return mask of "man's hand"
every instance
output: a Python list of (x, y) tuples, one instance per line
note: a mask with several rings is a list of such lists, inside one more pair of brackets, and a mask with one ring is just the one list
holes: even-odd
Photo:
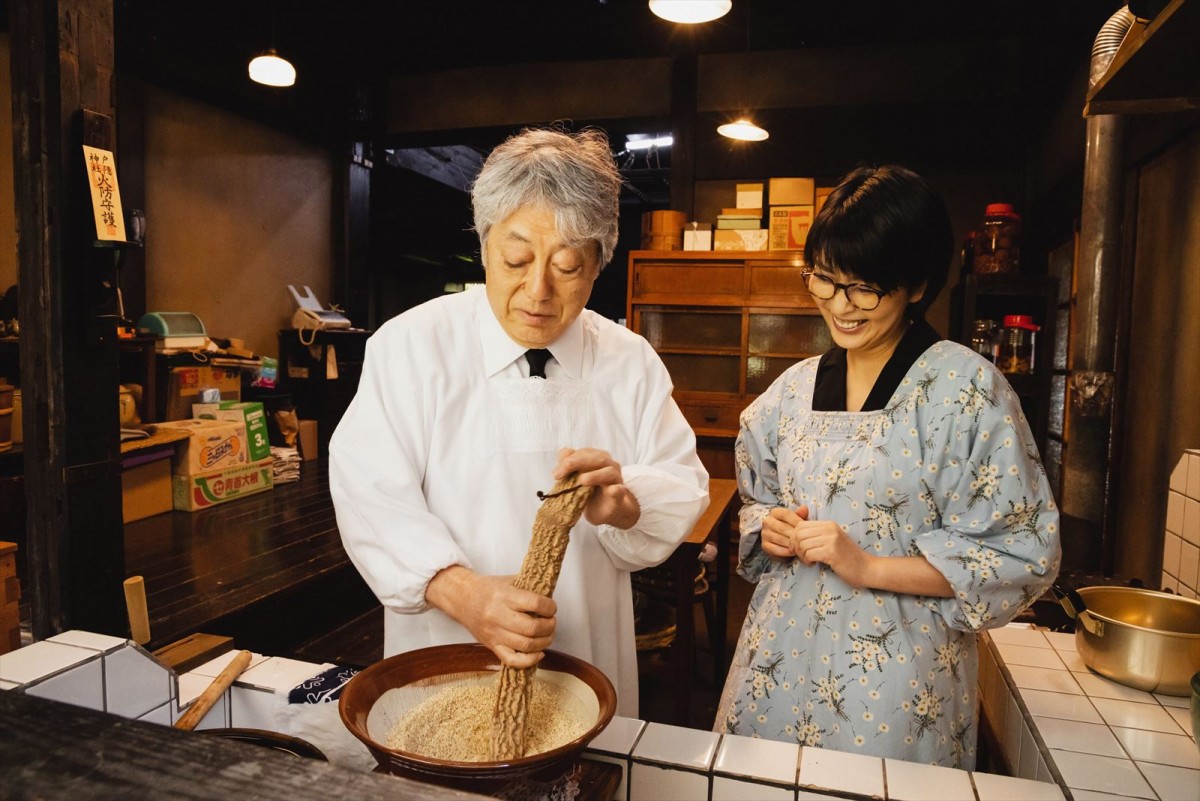
[(430, 605), (444, 612), (465, 627), (478, 642), (486, 646), (507, 666), (517, 668), (533, 667), (544, 657), (543, 651), (550, 646), (555, 632), (557, 604), (551, 599), (513, 586), (514, 577), (480, 575), (462, 566), (455, 565), (439, 571), (427, 585), (425, 596)]
[(557, 480), (571, 473), (577, 473), (579, 485), (597, 487), (583, 513), (585, 518), (594, 525), (609, 525), (621, 529), (628, 529), (634, 526), (640, 517), (640, 506), (635, 496), (623, 483), (620, 464), (616, 462), (608, 452), (592, 448), (576, 449), (565, 448), (559, 451), (557, 463), (552, 473), (552, 479)]

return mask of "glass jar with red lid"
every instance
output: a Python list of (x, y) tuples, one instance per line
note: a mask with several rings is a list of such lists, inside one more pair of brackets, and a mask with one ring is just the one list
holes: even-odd
[(1020, 263), (1021, 225), (1021, 218), (1012, 205), (1004, 203), (994, 203), (986, 206), (984, 224), (974, 239), (974, 249), (971, 269), (977, 274), (1010, 274), (1018, 272)]
[(1004, 326), (1001, 338), (1000, 350), (997, 365), (1003, 372), (1011, 374), (1029, 374), (1035, 372), (1036, 346), (1036, 334), (1041, 328), (1033, 323), (1032, 317), (1027, 315), (1006, 315), (1003, 319)]

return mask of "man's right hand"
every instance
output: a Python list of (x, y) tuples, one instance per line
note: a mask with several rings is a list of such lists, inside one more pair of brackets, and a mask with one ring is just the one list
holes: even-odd
[(532, 667), (541, 660), (555, 633), (557, 604), (552, 599), (513, 586), (514, 577), (480, 575), (459, 564), (440, 570), (427, 585), (425, 596), (429, 605), (444, 612), (465, 627), (477, 641), (492, 650), (505, 666), (518, 668)]

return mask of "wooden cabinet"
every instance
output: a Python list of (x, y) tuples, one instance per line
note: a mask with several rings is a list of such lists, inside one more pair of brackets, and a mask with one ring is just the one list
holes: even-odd
[(733, 444), (741, 411), (789, 366), (802, 359), (825, 352), (833, 342), (800, 276), (804, 260), (799, 252), (669, 251), (633, 251), (629, 255), (627, 325), (646, 338), (658, 353), (672, 376), (676, 401), (698, 436), (702, 461), (714, 477), (733, 477)]

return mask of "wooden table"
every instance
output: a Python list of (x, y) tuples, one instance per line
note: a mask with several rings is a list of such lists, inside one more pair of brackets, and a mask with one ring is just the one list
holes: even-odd
[[(709, 505), (689, 534), (663, 566), (671, 575), (676, 625), (675, 637), (669, 649), (667, 661), (671, 671), (670, 689), (678, 720), (682, 725), (690, 720), (695, 633), (693, 605), (696, 599), (694, 585), (699, 555), (708, 539), (714, 539), (717, 546), (714, 619), (709, 631), (713, 649), (714, 681), (722, 681), (726, 669), (725, 660), (730, 557), (729, 552), (730, 523), (738, 502), (737, 482), (731, 479), (709, 479)], [(633, 577), (636, 587), (638, 574), (634, 572)]]
[(0, 798), (54, 801), (108, 801), (119, 798), (219, 801), (240, 798), (262, 801), (325, 801), (332, 798), (386, 800), (428, 799), (432, 801), (486, 801), (486, 797), (402, 778), (357, 771), (199, 732), (188, 732), (30, 696), (14, 690), (0, 693)]

